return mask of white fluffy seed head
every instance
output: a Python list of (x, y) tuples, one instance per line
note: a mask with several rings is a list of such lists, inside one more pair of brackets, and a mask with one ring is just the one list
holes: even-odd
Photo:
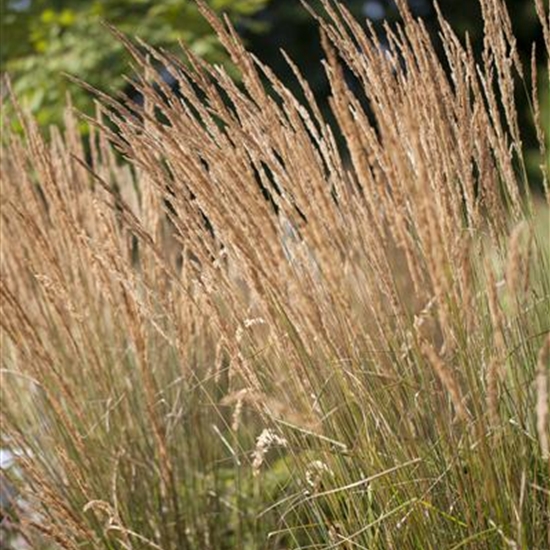
[(252, 467), (254, 476), (258, 475), (265, 458), (269, 450), (274, 447), (282, 447), (284, 448), (288, 446), (288, 441), (283, 437), (279, 435), (272, 429), (264, 429), (257, 439), (256, 446), (253, 455), (253, 460)]

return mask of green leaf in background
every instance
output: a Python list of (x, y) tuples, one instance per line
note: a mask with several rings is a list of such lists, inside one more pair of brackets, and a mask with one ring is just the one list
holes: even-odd
[[(42, 126), (61, 122), (66, 95), (70, 91), (75, 107), (90, 114), (93, 109), (93, 99), (90, 94), (68, 80), (65, 74), (71, 74), (98, 88), (111, 92), (120, 91), (125, 85), (122, 75), (128, 72), (129, 56), (122, 46), (101, 23), (106, 20), (131, 37), (138, 36), (151, 45), (175, 51), (180, 40), (190, 45), (198, 54), (212, 62), (224, 63), (228, 60), (210, 28), (200, 14), (195, 3), (189, 0), (139, 1), (113, 0), (88, 2), (31, 0), (0, 0), (1, 22), (0, 71), (10, 77), (15, 93), (22, 103), (34, 113)], [(210, 4), (216, 11), (227, 13), (236, 24), (247, 26), (246, 18), (264, 7), (269, 0), (210, 0)]]

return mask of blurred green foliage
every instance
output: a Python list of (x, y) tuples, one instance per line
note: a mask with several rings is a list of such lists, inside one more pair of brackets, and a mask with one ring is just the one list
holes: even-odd
[[(60, 122), (67, 92), (70, 88), (74, 106), (88, 113), (92, 108), (92, 99), (89, 93), (72, 84), (64, 73), (69, 73), (105, 91), (118, 91), (125, 86), (123, 75), (128, 73), (128, 56), (123, 47), (101, 22), (107, 21), (129, 36), (137, 36), (152, 45), (175, 50), (180, 39), (191, 47), (195, 52), (212, 62), (224, 62), (226, 57), (211, 29), (199, 13), (196, 3), (191, 0), (96, 0), (92, 1), (58, 0), (0, 0), (1, 11), (0, 72), (9, 74), (16, 96), (33, 111), (42, 125)], [(251, 20), (251, 16), (266, 5), (269, 0), (208, 0), (209, 5), (217, 11), (227, 13), (239, 27), (257, 30), (260, 25)]]

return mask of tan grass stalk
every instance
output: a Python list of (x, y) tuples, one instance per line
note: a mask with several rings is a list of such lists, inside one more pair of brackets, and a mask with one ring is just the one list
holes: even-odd
[[(532, 50), (531, 61), (531, 101), (533, 112), (533, 122), (535, 129), (542, 162), (540, 166), (542, 178), (543, 187), (547, 204), (550, 205), (549, 173), (550, 169), (550, 161), (548, 161), (546, 138), (544, 132), (539, 100), (538, 87), (538, 75), (537, 64), (536, 47), (534, 43)], [(550, 76), (550, 57), (549, 55), (548, 70)], [(548, 33), (548, 28), (546, 28), (544, 33)], [(544, 39), (549, 40), (548, 35)], [(538, 6), (539, 12), (542, 8)]]
[(523, 292), (526, 287), (526, 280), (528, 280), (528, 267), (530, 256), (529, 248), (525, 253), (522, 249), (524, 240), (523, 235), (528, 231), (528, 247), (531, 243), (531, 232), (525, 222), (522, 222), (513, 229), (510, 238), (508, 249), (508, 255), (506, 264), (505, 277), (508, 292), (511, 299), (516, 305), (521, 302)]
[(498, 426), (499, 422), (499, 381), (501, 376), (502, 368), (500, 361), (497, 357), (490, 358), (490, 361), (486, 368), (487, 402), (490, 425), (494, 427)]
[(448, 392), (457, 414), (462, 421), (468, 419), (468, 414), (464, 404), (464, 400), (458, 383), (455, 376), (448, 365), (447, 366), (428, 342), (422, 342), (422, 351), (429, 363), (447, 391)]
[(542, 456), (544, 460), (550, 459), (549, 426), (548, 422), (549, 412), (549, 402), (550, 398), (549, 391), (550, 349), (550, 334), (545, 339), (542, 347), (539, 352), (537, 364), (536, 389), (537, 393), (537, 403), (536, 407), (537, 423), (537, 430)]

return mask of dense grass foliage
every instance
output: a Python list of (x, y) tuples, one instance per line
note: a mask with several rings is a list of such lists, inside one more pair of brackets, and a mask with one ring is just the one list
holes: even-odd
[[(389, 33), (388, 52), (339, 5), (327, 4), (318, 18), (323, 40), (335, 128), (324, 122), (307, 84), (290, 62), (304, 92), (296, 99), (268, 69), (247, 53), (230, 25), (201, 8), (243, 77), (237, 86), (225, 72), (184, 50), (185, 60), (124, 41), (142, 74), (138, 86), (147, 101), (133, 110), (99, 92), (98, 113), (86, 153), (73, 115), (45, 141), (33, 120), (20, 112), (25, 136), (7, 134), (1, 158), (2, 445), (18, 455), (8, 474), (20, 495), (8, 512), (10, 522), (34, 548), (279, 549), (287, 548), (398, 549), (542, 549), (550, 547), (550, 472), (548, 407), (550, 339), (550, 255), (548, 247), (548, 140), (538, 104), (536, 58), (550, 52), (550, 23), (541, 0), (532, 2), (544, 31), (546, 51), (533, 51), (532, 67), (522, 67), (502, 0), (481, 0), (487, 41), (480, 59), (439, 19), (446, 59), (440, 60), (425, 27), (402, 6), (403, 24)], [(528, 91), (539, 136), (544, 200), (531, 195), (515, 104), (517, 93)], [(179, 97), (151, 78), (161, 62), (179, 82)], [(347, 65), (363, 88), (352, 91), (342, 76)]]

